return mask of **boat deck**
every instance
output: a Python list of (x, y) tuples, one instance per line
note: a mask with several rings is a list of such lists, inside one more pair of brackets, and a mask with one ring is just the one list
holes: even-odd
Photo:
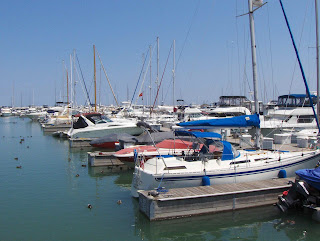
[(273, 204), (277, 202), (277, 196), (290, 187), (289, 181), (294, 181), (294, 178), (278, 178), (275, 179), (251, 182), (226, 184), (209, 186), (204, 186), (172, 189), (158, 192), (152, 191), (139, 191), (139, 205), (140, 211), (144, 213), (150, 220), (157, 220), (181, 217), (227, 211)]

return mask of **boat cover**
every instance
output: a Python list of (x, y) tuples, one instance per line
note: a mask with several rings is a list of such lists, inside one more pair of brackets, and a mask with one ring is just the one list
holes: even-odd
[(226, 141), (221, 141), (223, 145), (223, 151), (221, 159), (222, 161), (227, 160), (232, 160), (236, 158), (240, 155), (239, 153), (235, 153), (232, 147), (231, 143), (230, 143)]
[(258, 114), (254, 114), (252, 115), (245, 115), (228, 118), (211, 119), (205, 120), (201, 120), (186, 122), (182, 122), (178, 124), (178, 126), (191, 128), (194, 129), (198, 128), (202, 129), (206, 127), (260, 127), (260, 123), (259, 116)]
[(315, 188), (319, 190), (320, 190), (320, 167), (318, 167), (314, 169), (302, 169), (298, 170), (295, 172), (300, 178), (304, 180), (309, 184)]

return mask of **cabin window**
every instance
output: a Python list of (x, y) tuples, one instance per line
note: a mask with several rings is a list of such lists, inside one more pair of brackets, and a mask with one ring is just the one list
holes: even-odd
[(249, 160), (243, 160), (241, 161), (235, 161), (230, 163), (230, 165), (234, 165), (239, 164), (248, 163), (251, 161)]
[(174, 170), (187, 169), (185, 166), (176, 166), (172, 167), (165, 167), (164, 170)]
[(314, 116), (312, 115), (301, 115), (300, 117), (299, 115), (297, 122), (300, 123), (312, 123), (314, 119)]

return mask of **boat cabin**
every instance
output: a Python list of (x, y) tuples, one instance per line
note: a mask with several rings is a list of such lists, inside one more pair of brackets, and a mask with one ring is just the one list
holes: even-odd
[(89, 125), (88, 121), (90, 121), (93, 125), (106, 123), (111, 122), (112, 122), (110, 119), (103, 115), (99, 113), (86, 113), (81, 115), (77, 115), (74, 117), (79, 117), (77, 121), (73, 124), (73, 128), (76, 129), (84, 128), (88, 126)]
[[(278, 97), (278, 101), (277, 106), (282, 107), (311, 107), (311, 105), (309, 97), (305, 94), (292, 94), (288, 95), (282, 95)], [(311, 95), (313, 104), (314, 106), (316, 103), (316, 99), (318, 98), (314, 95)]]

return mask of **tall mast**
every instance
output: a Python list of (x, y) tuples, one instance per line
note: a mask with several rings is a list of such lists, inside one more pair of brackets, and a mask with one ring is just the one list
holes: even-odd
[[(157, 37), (157, 76), (156, 81), (157, 91), (159, 87), (159, 37)], [(157, 101), (158, 103), (158, 100)]]
[(70, 104), (71, 108), (73, 104), (73, 73), (72, 69), (73, 71), (72, 62), (72, 56), (70, 53), (70, 85), (71, 89), (70, 94), (70, 101), (71, 99)]
[(320, 91), (319, 74), (320, 76), (319, 69), (319, 38), (318, 27), (319, 29), (318, 20), (318, 2), (319, 1), (315, 0), (315, 9), (316, 27), (316, 60), (317, 78), (317, 115), (319, 120), (320, 114), (319, 99)]
[(97, 111), (96, 104), (96, 65), (95, 50), (95, 45), (93, 45), (94, 59), (94, 87), (95, 101), (95, 112)]
[(152, 71), (151, 73), (152, 68), (151, 66), (152, 60), (151, 62), (152, 56), (152, 52), (151, 45), (149, 46), (150, 58), (150, 84), (149, 88), (150, 94), (150, 105), (151, 107), (152, 97), (151, 93), (152, 87)]
[(175, 40), (173, 40), (173, 71), (172, 69), (173, 77), (173, 108), (175, 105)]
[[(253, 8), (253, 2), (252, 0), (248, 0), (249, 8), (249, 12), (250, 30), (251, 40), (252, 60), (253, 82), (254, 92), (255, 114), (259, 114), (259, 106), (258, 97), (257, 70), (256, 55), (256, 51), (255, 32), (254, 27)], [(255, 140), (255, 144), (256, 148), (260, 149), (260, 140), (261, 132), (260, 128), (256, 127)]]

